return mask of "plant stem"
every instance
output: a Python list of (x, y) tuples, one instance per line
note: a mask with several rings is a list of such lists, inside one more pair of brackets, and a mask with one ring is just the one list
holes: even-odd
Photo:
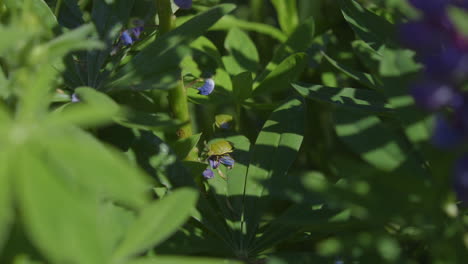
[(57, 0), (54, 13), (57, 19), (58, 19), (59, 14), (62, 3), (62, 0)]
[[(191, 119), (188, 108), (188, 103), (186, 91), (182, 80), (179, 80), (177, 84), (174, 88), (169, 91), (169, 98), (168, 96), (171, 111), (174, 118), (183, 122), (184, 124), (177, 132), (177, 137), (180, 139), (190, 137), (192, 134), (192, 130)], [(171, 4), (171, 0), (156, 0), (156, 5), (159, 18), (159, 35), (162, 35), (172, 30), (175, 26), (175, 18), (172, 13)]]

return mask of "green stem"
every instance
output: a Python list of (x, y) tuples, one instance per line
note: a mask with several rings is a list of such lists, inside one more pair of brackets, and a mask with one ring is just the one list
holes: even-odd
[[(191, 119), (188, 108), (188, 101), (185, 87), (182, 80), (179, 80), (177, 84), (174, 88), (169, 91), (169, 100), (170, 108), (174, 118), (183, 122), (184, 124), (177, 132), (177, 137), (180, 139), (190, 137), (192, 134), (192, 130)], [(156, 0), (156, 5), (159, 18), (159, 35), (162, 35), (170, 31), (175, 28), (175, 18), (172, 13), (171, 4), (171, 0)]]
[(57, 0), (54, 13), (57, 19), (58, 19), (59, 14), (62, 3), (62, 0)]

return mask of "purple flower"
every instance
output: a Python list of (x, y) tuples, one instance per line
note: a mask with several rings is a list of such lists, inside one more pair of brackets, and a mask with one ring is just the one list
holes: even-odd
[(71, 102), (74, 103), (80, 102), (80, 100), (78, 96), (77, 97), (76, 93), (73, 93), (71, 96)]
[(413, 21), (401, 25), (399, 28), (399, 34), (402, 44), (407, 47), (414, 50), (425, 53), (431, 53), (440, 52), (443, 42), (447, 37), (447, 32), (442, 32), (427, 21)]
[(219, 162), (217, 157), (215, 156), (210, 156), (208, 160), (211, 168), (216, 169), (219, 167)]
[(439, 53), (428, 56), (423, 59), (423, 63), (425, 64), (426, 74), (432, 78), (442, 81), (449, 82), (453, 81), (456, 82), (465, 80), (468, 72), (468, 55), (461, 50), (457, 48), (453, 47), (445, 47), (445, 49)]
[(179, 8), (184, 9), (190, 9), (192, 6), (192, 0), (174, 0), (174, 2)]
[(459, 200), (466, 204), (468, 203), (468, 155), (465, 155), (456, 162), (455, 169), (454, 187), (458, 200)]
[(198, 88), (199, 94), (203, 95), (207, 95), (211, 94), (214, 89), (215, 85), (215, 83), (213, 79), (211, 78), (206, 78), (205, 81), (204, 85)]
[(451, 0), (409, 0), (410, 3), (416, 8), (420, 10), (428, 15), (433, 15), (442, 14), (445, 12), (445, 8), (446, 8), (450, 1)]
[(131, 32), (128, 30), (126, 30), (121, 33), (120, 39), (124, 46), (125, 45), (132, 45), (134, 41), (133, 40), (131, 36)]
[(461, 94), (454, 89), (450, 86), (446, 84), (428, 80), (416, 84), (411, 88), (411, 93), (414, 98), (416, 103), (421, 106), (429, 110), (437, 110), (445, 106), (450, 106), (457, 105), (461, 98)]
[(203, 175), (205, 179), (210, 179), (214, 178), (214, 173), (211, 169), (207, 168), (207, 169), (203, 171)]
[(435, 125), (431, 141), (436, 146), (440, 148), (450, 148), (454, 147), (462, 142), (464, 138), (462, 131), (452, 123), (443, 116), (441, 115), (436, 115)]
[(226, 156), (221, 157), (220, 159), (220, 163), (224, 165), (230, 169), (234, 166), (235, 161), (231, 157), (226, 155)]

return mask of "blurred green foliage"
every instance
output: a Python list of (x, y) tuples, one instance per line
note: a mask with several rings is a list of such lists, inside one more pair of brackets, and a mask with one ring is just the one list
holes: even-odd
[[(418, 14), (403, 0), (372, 1), (338, 0), (195, 0), (192, 10), (180, 10), (172, 3), (176, 27), (168, 32), (161, 33), (156, 0), (0, 0), (0, 263), (94, 263), (165, 264), (270, 263), (463, 263), (468, 257), (468, 215), (466, 209), (458, 205), (451, 190), (451, 164), (455, 154), (434, 149), (428, 142), (433, 118), (416, 108), (406, 85), (419, 75), (421, 69), (412, 52), (401, 47), (396, 36), (397, 23)], [(231, 169), (221, 166), (213, 179), (203, 179), (202, 172), (209, 166), (201, 150), (218, 139), (232, 143), (235, 166)], [(189, 101), (190, 124), (175, 119), (168, 93), (182, 83)], [(133, 27), (136, 20), (144, 20), (144, 32), (132, 45), (123, 45), (119, 39), (123, 31)], [(206, 97), (197, 93), (203, 79), (210, 77), (217, 83), (214, 92)], [(195, 134), (179, 140), (175, 131), (183, 125), (191, 126)], [(466, 19), (466, 14), (456, 13), (457, 20)]]

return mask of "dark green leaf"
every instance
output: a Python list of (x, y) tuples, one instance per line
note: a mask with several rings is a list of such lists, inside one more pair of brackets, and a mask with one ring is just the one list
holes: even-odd
[(267, 75), (263, 81), (256, 86), (253, 90), (253, 95), (256, 96), (266, 93), (272, 93), (285, 90), (292, 88), (291, 87), (290, 83), (295, 81), (300, 75), (304, 69), (306, 65), (307, 61), (307, 57), (305, 53), (297, 53), (290, 56), (283, 61), (271, 72)]
[(319, 101), (321, 102), (330, 103), (339, 107), (347, 107), (377, 113), (385, 113), (391, 111), (391, 107), (387, 102), (384, 96), (376, 91), (364, 89), (348, 88), (337, 88), (320, 85), (301, 86), (297, 84), (292, 84), (296, 91), (303, 96), (310, 99)]

